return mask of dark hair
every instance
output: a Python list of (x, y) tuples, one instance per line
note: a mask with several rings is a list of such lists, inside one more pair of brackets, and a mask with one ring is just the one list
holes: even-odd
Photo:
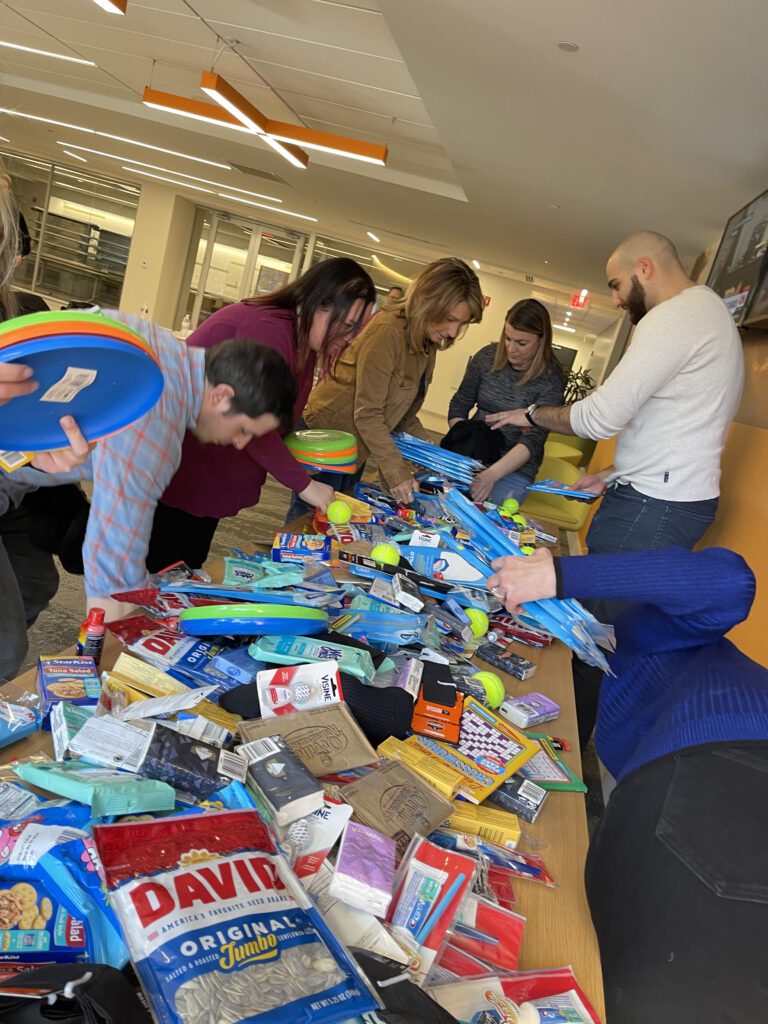
[[(541, 344), (530, 365), (518, 383), (523, 384), (551, 371), (556, 362), (552, 349), (552, 339), (553, 333), (550, 315), (546, 307), (536, 299), (529, 298), (519, 301), (507, 311), (504, 322), (517, 330), (535, 334), (540, 338)], [(491, 369), (493, 373), (502, 370), (508, 365), (508, 359), (503, 328)]]
[(296, 321), (295, 335), (299, 367), (307, 360), (309, 333), (315, 313), (322, 309), (328, 309), (332, 311), (327, 335), (319, 354), (319, 361), (323, 363), (327, 354), (327, 342), (334, 329), (346, 320), (350, 309), (357, 300), (363, 300), (363, 311), (349, 334), (353, 336), (363, 324), (367, 307), (376, 301), (376, 291), (371, 277), (355, 260), (347, 258), (333, 258), (315, 265), (296, 280), (267, 295), (253, 297), (243, 300), (248, 305), (288, 309), (295, 313)]
[(230, 339), (207, 349), (205, 353), (205, 375), (209, 385), (228, 384), (234, 391), (230, 408), (232, 414), (244, 414), (253, 419), (265, 414), (275, 415), (284, 429), (290, 429), (297, 392), (296, 380), (284, 358), (275, 350), (247, 339)]

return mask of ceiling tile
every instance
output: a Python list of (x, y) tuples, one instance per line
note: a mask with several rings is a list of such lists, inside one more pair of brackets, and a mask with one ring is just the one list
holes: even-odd
[(201, 16), (216, 24), (223, 36), (239, 36), (240, 31), (252, 30), (265, 34), (315, 42), (401, 60), (399, 51), (381, 14), (367, 7), (321, 2), (314, 0), (293, 0), (289, 3), (279, 0), (263, 0), (257, 4), (249, 0), (193, 0), (192, 5)]

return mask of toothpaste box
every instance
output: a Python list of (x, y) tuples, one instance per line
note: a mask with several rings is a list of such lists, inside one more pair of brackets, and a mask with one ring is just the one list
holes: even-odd
[(276, 562), (298, 562), (327, 561), (331, 555), (331, 538), (320, 534), (310, 534), (304, 535), (284, 533), (278, 533), (275, 537), (272, 549), (272, 560)]
[(37, 685), (44, 728), (50, 729), (49, 718), (52, 706), (65, 700), (76, 705), (89, 705), (95, 707), (100, 697), (101, 685), (97, 669), (93, 659), (89, 657), (62, 658), (51, 656), (40, 656), (38, 663)]

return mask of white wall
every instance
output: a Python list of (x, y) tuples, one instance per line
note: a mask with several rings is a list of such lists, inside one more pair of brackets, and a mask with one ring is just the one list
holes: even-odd
[(136, 214), (132, 244), (126, 270), (120, 305), (121, 311), (138, 314), (143, 305), (148, 305), (150, 320), (172, 329), (194, 224), (195, 206), (169, 188), (148, 184), (143, 186)]
[(490, 304), (484, 309), (482, 323), (469, 326), (465, 335), (452, 348), (438, 354), (434, 377), (419, 418), (426, 428), (443, 432), (447, 431), (447, 409), (453, 395), (460, 383), (470, 357), (490, 342), (496, 342), (500, 337), (506, 313), (517, 301), (529, 297), (532, 289), (528, 283), (481, 272), (478, 275), (484, 296), (490, 297)]

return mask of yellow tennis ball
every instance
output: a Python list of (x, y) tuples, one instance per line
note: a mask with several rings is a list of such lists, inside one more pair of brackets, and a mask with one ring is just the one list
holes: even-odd
[(400, 553), (396, 546), (390, 544), (383, 543), (375, 545), (369, 554), (371, 558), (384, 564), (395, 566), (399, 565), (400, 557)]
[(500, 707), (506, 697), (506, 693), (503, 681), (496, 673), (487, 670), (483, 670), (473, 674), (472, 678), (477, 680), (483, 685), (486, 695), (486, 701), (489, 707), (493, 709)]
[(470, 627), (475, 638), (479, 638), (487, 633), (489, 626), (489, 618), (486, 612), (481, 609), (471, 608), (467, 608), (465, 611), (470, 620)]
[(326, 512), (327, 519), (331, 525), (346, 525), (350, 521), (352, 513), (351, 509), (347, 502), (340, 500), (335, 500), (328, 505)]
[(534, 553), (535, 549), (532, 545), (524, 545), (520, 547), (520, 552), (524, 555), (531, 555)]
[(516, 514), (511, 517), (512, 522), (520, 526), (525, 527), (527, 526), (527, 521), (526, 517), (521, 514)]
[(509, 498), (504, 500), (501, 506), (501, 511), (511, 517), (512, 516), (519, 511), (520, 505), (519, 501), (514, 498)]

